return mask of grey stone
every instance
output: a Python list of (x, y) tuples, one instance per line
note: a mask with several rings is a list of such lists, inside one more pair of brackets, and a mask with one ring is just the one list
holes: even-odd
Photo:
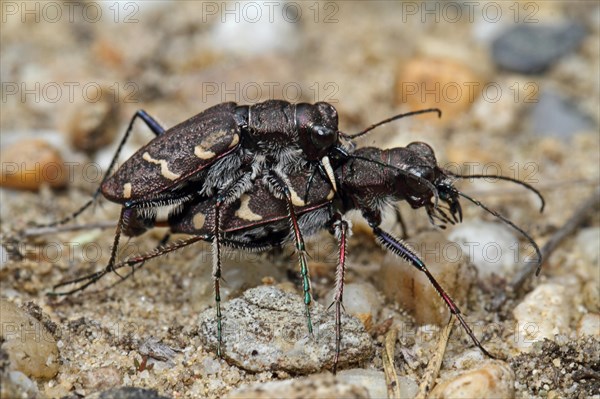
[(571, 22), (562, 24), (546, 25), (518, 25), (501, 34), (492, 44), (492, 55), (495, 63), (500, 67), (511, 71), (528, 74), (541, 73), (548, 69), (556, 60), (577, 48), (587, 32), (579, 23)]
[[(227, 361), (251, 372), (272, 371), (284, 371), (296, 374), (306, 374), (332, 367), (335, 351), (335, 323), (333, 311), (327, 312), (323, 306), (315, 302), (311, 306), (311, 314), (313, 326), (313, 336), (309, 336), (304, 311), (304, 303), (302, 297), (281, 290), (272, 286), (261, 286), (247, 291), (239, 298), (234, 299), (222, 305), (223, 322), (223, 356)], [(373, 345), (361, 322), (349, 315), (343, 314), (341, 327), (342, 335), (340, 357), (338, 366), (357, 363), (369, 359), (373, 353)], [(209, 309), (200, 316), (200, 333), (203, 343), (213, 351), (217, 348), (216, 318), (214, 309)]]

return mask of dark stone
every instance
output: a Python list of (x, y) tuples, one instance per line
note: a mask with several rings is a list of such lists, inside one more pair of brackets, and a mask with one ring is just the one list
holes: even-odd
[(518, 25), (501, 34), (492, 44), (492, 56), (497, 66), (515, 72), (527, 74), (532, 74), (544, 72), (557, 60), (577, 48), (586, 34), (584, 27), (574, 22), (557, 25)]
[(98, 399), (170, 399), (170, 398), (160, 395), (154, 390), (140, 388), (134, 387), (121, 387), (119, 388), (114, 388), (104, 391), (99, 394)]

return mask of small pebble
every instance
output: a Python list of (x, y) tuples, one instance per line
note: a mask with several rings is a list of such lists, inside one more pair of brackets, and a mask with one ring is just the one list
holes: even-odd
[[(419, 325), (432, 324), (441, 325), (447, 323), (450, 314), (449, 310), (423, 272), (390, 253), (384, 260), (379, 275), (375, 280), (386, 297), (399, 303), (403, 308), (411, 313)], [(473, 279), (473, 273), (468, 267), (467, 260), (458, 244), (447, 241), (441, 232), (435, 231), (429, 231), (410, 239), (408, 243), (421, 257), (434, 277), (453, 299), (457, 303), (464, 303), (467, 294)]]
[[(346, 312), (362, 320), (370, 319), (371, 320), (376, 320), (383, 303), (381, 296), (376, 288), (370, 283), (349, 283), (344, 285), (343, 300), (343, 305)], [(325, 297), (325, 303), (328, 305), (332, 303), (336, 290), (332, 289)]]
[(159, 395), (156, 390), (140, 388), (136, 387), (121, 387), (117, 388), (113, 388), (87, 396), (85, 397), (88, 399), (169, 399), (171, 398), (161, 395)]
[(591, 118), (580, 111), (574, 101), (570, 100), (551, 90), (546, 89), (541, 92), (538, 100), (533, 109), (530, 116), (534, 132), (540, 135), (547, 136), (553, 136), (568, 139), (578, 133), (593, 130), (597, 128)]
[(554, 340), (556, 335), (569, 333), (569, 322), (571, 314), (572, 305), (567, 295), (565, 287), (561, 285), (548, 283), (539, 286), (526, 296), (520, 304), (516, 306), (513, 312), (518, 328), (518, 334), (515, 338), (516, 344), (520, 350), (525, 352), (529, 351), (534, 343), (545, 339)]
[(0, 270), (1, 272), (4, 267), (4, 265), (8, 262), (9, 258), (9, 256), (8, 252), (4, 246), (2, 245), (0, 245)]
[(203, 368), (201, 372), (204, 376), (208, 376), (218, 374), (221, 370), (221, 365), (219, 361), (219, 360), (211, 358), (212, 357), (206, 357), (202, 362), (202, 364)]
[(72, 107), (72, 113), (67, 119), (64, 129), (68, 133), (72, 146), (79, 150), (87, 152), (93, 152), (113, 142), (118, 128), (119, 114), (119, 102), (111, 95), (112, 89), (108, 87), (102, 86), (102, 96), (97, 102), (81, 102)]
[(513, 27), (497, 37), (492, 44), (492, 54), (494, 62), (500, 67), (515, 72), (529, 74), (541, 73), (548, 69), (552, 64), (565, 55), (577, 48), (586, 34), (585, 29), (579, 23), (571, 22), (571, 23), (547, 25), (533, 24), (526, 24)]
[(138, 350), (141, 355), (144, 355), (160, 361), (168, 361), (173, 359), (177, 353), (174, 349), (163, 343), (158, 339), (154, 337), (150, 337), (143, 342), (140, 346)]
[(2, 349), (8, 353), (12, 369), (20, 371), (30, 377), (39, 378), (52, 378), (57, 374), (59, 367), (59, 354), (57, 345), (51, 333), (37, 320), (10, 302), (0, 298), (0, 310)]
[(487, 358), (485, 356), (477, 347), (473, 349), (464, 351), (454, 358), (453, 359), (449, 359), (451, 367), (455, 369), (469, 369), (480, 363)]
[(478, 398), (483, 399), (490, 398), (509, 398), (514, 396), (514, 390), (515, 374), (508, 364), (498, 361), (489, 361), (480, 367), (460, 374), (459, 375), (445, 380), (435, 386), (429, 397), (441, 399), (450, 398)]
[(122, 384), (122, 373), (114, 366), (106, 366), (97, 368), (84, 372), (81, 379), (83, 387), (90, 392), (92, 392), (120, 385)]
[[(385, 372), (371, 369), (350, 369), (340, 371), (337, 376), (340, 381), (363, 387), (368, 391), (370, 398), (386, 398), (388, 394), (387, 389), (387, 383), (385, 377)], [(418, 386), (416, 382), (410, 378), (403, 376), (398, 376), (400, 389), (400, 397), (411, 399), (415, 396), (418, 390)]]
[[(328, 373), (324, 373), (302, 378), (283, 380), (285, 381), (273, 381), (243, 386), (231, 392), (226, 396), (230, 399), (260, 399), (283, 398), (313, 398), (318, 399), (341, 398), (355, 399), (385, 397), (386, 393), (385, 388), (382, 396), (373, 396), (370, 390), (361, 385), (343, 378), (336, 377)], [(383, 382), (385, 387), (385, 379)]]
[(590, 313), (583, 315), (578, 324), (577, 329), (577, 336), (582, 337), (588, 335), (600, 338), (600, 314), (596, 313)]
[(431, 108), (439, 108), (443, 110), (443, 115), (442, 119), (434, 118), (429, 118), (434, 123), (448, 124), (455, 118), (460, 116), (470, 109), (472, 105), (477, 99), (485, 83), (468, 66), (450, 59), (430, 57), (412, 58), (402, 66), (397, 76), (396, 89), (396, 104), (405, 105), (411, 110)]
[[(333, 312), (327, 312), (323, 306), (315, 302), (310, 306), (314, 337), (309, 337), (303, 299), (298, 295), (285, 292), (273, 286), (261, 286), (246, 291), (241, 297), (222, 304), (223, 324), (223, 339), (222, 350), (224, 358), (229, 362), (249, 371), (258, 372), (270, 370), (275, 371), (284, 371), (296, 374), (305, 374), (332, 367), (335, 350), (335, 322)], [(339, 367), (371, 358), (373, 351), (372, 341), (360, 321), (349, 315), (343, 314), (341, 327), (342, 335)], [(215, 309), (209, 309), (200, 315), (201, 340), (212, 351), (216, 351), (217, 342)]]
[(290, 11), (290, 16), (275, 12), (271, 21), (257, 3), (240, 3), (242, 7), (241, 12), (248, 16), (239, 20), (229, 18), (221, 23), (214, 24), (211, 34), (213, 39), (208, 42), (216, 44), (215, 50), (227, 54), (235, 53), (245, 55), (266, 55), (272, 52), (289, 52), (296, 48), (298, 42), (296, 24), (288, 22), (295, 19), (299, 16)]
[[(27, 395), (24, 397), (36, 397), (39, 393), (38, 387), (35, 382), (28, 378), (26, 375), (19, 371), (11, 371), (7, 374), (9, 375), (10, 383), (14, 384), (13, 388), (17, 391), (21, 391), (22, 394)], [(7, 398), (13, 395), (8, 395), (6, 396), (1, 396)]]
[(67, 169), (61, 156), (58, 150), (57, 150), (45, 141), (40, 139), (23, 139), (3, 149), (0, 155), (0, 159), (2, 159), (2, 174), (0, 182), (0, 186), (23, 190), (38, 190), (43, 183), (48, 184), (54, 188), (61, 188), (67, 185), (69, 178)]
[(448, 239), (459, 244), (465, 256), (469, 257), (470, 261), (477, 267), (480, 278), (485, 279), (489, 278), (493, 273), (498, 275), (505, 276), (511, 275), (519, 264), (515, 261), (515, 257), (519, 258), (519, 241), (515, 235), (506, 227), (497, 223), (476, 220), (465, 222), (453, 228), (449, 234)]

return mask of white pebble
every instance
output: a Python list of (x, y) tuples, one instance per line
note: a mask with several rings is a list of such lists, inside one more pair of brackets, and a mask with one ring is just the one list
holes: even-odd
[(479, 363), (485, 359), (483, 353), (478, 349), (476, 348), (463, 352), (453, 359), (452, 360), (452, 368), (457, 369), (468, 369)]
[(544, 284), (539, 286), (525, 297), (523, 301), (513, 310), (513, 314), (517, 323), (518, 333), (515, 337), (516, 344), (519, 349), (526, 352), (536, 342), (541, 341), (545, 338), (555, 341), (555, 336), (568, 333), (569, 329), (570, 310), (572, 306), (568, 297), (564, 286), (556, 284)]
[(28, 393), (33, 397), (37, 396), (36, 394), (39, 392), (36, 383), (29, 379), (26, 375), (19, 371), (9, 371), (9, 377), (12, 382), (20, 387), (23, 391)]
[(461, 247), (465, 255), (469, 257), (472, 263), (477, 267), (480, 277), (485, 279), (493, 273), (504, 276), (512, 274), (520, 259), (519, 245), (519, 241), (513, 233), (506, 227), (497, 223), (480, 221), (473, 221), (471, 222), (466, 222), (454, 228), (449, 234), (448, 240), (457, 242)]
[(578, 324), (577, 331), (577, 336), (581, 338), (587, 335), (591, 336), (600, 337), (600, 314), (594, 313), (588, 313), (583, 316), (580, 320)]
[(252, 55), (269, 53), (273, 51), (289, 51), (294, 49), (297, 43), (296, 36), (296, 27), (294, 23), (287, 22), (284, 18), (297, 18), (292, 14), (293, 10), (283, 8), (275, 9), (270, 17), (269, 9), (260, 2), (236, 2), (231, 4), (236, 9), (235, 16), (228, 15), (224, 22), (213, 24), (212, 35), (212, 43), (219, 44), (214, 50), (230, 53)]
[[(343, 303), (345, 311), (350, 314), (356, 316), (367, 314), (370, 314), (373, 319), (376, 319), (382, 306), (382, 299), (377, 289), (371, 283), (350, 283), (344, 285), (343, 299)], [(326, 296), (324, 305), (329, 306), (333, 301), (336, 291), (334, 287)]]
[(221, 366), (218, 360), (213, 359), (209, 357), (207, 357), (202, 361), (203, 369), (201, 373), (206, 376), (207, 375), (213, 375), (219, 373), (221, 370)]
[(0, 245), (0, 272), (4, 267), (4, 266), (8, 261), (9, 259), (8, 252), (5, 248), (5, 247)]
[[(351, 369), (340, 371), (337, 376), (339, 380), (347, 383), (364, 387), (368, 391), (371, 398), (384, 398), (388, 396), (387, 389), (387, 385), (384, 372), (376, 370), (366, 369)], [(413, 398), (416, 394), (418, 390), (417, 382), (405, 376), (399, 376), (400, 396), (402, 398)]]
[(579, 232), (575, 240), (578, 246), (580, 247), (582, 255), (588, 259), (590, 263), (597, 265), (600, 260), (600, 227), (592, 227), (583, 229)]
[(490, 361), (480, 367), (447, 379), (443, 381), (434, 388), (429, 396), (433, 398), (479, 398), (483, 399), (488, 398), (508, 398), (514, 396), (514, 385), (515, 377), (514, 373), (508, 364), (498, 361)]

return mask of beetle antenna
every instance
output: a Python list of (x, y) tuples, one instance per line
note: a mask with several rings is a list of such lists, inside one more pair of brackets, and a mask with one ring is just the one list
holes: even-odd
[(445, 171), (446, 174), (450, 176), (463, 179), (474, 178), (478, 179), (481, 178), (493, 178), (501, 180), (508, 181), (515, 183), (524, 187), (531, 191), (537, 195), (541, 202), (540, 213), (542, 213), (545, 207), (545, 200), (541, 193), (535, 188), (529, 184), (519, 180), (510, 177), (498, 175), (476, 174), (472, 175), (468, 175), (456, 174), (449, 171)]
[(542, 259), (542, 255), (540, 250), (538, 246), (530, 235), (511, 221), (494, 210), (486, 206), (479, 201), (457, 190), (456, 191), (458, 195), (459, 195), (493, 215), (502, 221), (521, 233), (530, 243), (534, 247), (537, 257), (537, 261), (536, 276), (540, 274), (541, 269)]
[(442, 114), (441, 110), (436, 108), (429, 108), (431, 109), (418, 110), (396, 115), (381, 121), (368, 127), (360, 132), (351, 135), (347, 135), (342, 133), (345, 137), (352, 140), (364, 135), (370, 131), (380, 126), (388, 123), (405, 117), (427, 113), (435, 112), (438, 114), (438, 118), (441, 118)]

